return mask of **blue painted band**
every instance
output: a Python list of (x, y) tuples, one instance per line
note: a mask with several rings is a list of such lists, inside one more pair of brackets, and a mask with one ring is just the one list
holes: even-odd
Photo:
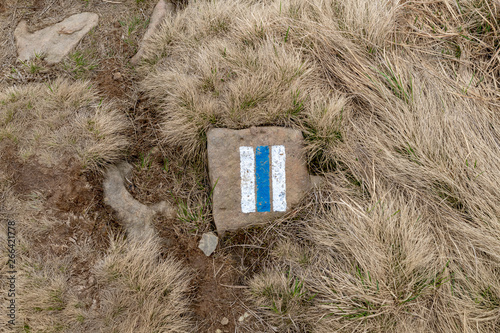
[(270, 173), (269, 150), (269, 146), (258, 146), (256, 149), (256, 195), (256, 204), (258, 212), (269, 212), (271, 207), (270, 200)]

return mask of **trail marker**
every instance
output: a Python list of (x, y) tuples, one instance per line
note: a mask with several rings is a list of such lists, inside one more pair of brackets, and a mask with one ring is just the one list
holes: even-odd
[(304, 159), (302, 155), (303, 139), (301, 131), (280, 127), (253, 127), (245, 130), (214, 129), (209, 130), (207, 134), (207, 143), (210, 179), (213, 187), (216, 183), (213, 193), (213, 215), (218, 231), (234, 230), (240, 228), (269, 221), (284, 214), (300, 201), (303, 196), (310, 188), (311, 184)]

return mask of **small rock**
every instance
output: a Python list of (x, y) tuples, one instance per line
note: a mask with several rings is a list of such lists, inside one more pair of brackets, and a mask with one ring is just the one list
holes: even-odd
[(14, 36), (16, 40), (16, 44), (18, 51), (18, 57), (21, 61), (25, 61), (34, 57), (35, 53), (43, 55), (47, 63), (51, 64), (60, 62), (83, 37), (86, 34), (97, 25), (99, 16), (94, 13), (85, 12), (73, 15), (58, 23), (32, 33), (28, 33), (27, 23), (24, 19), (19, 23), (14, 32)]
[(121, 73), (119, 72), (115, 72), (117, 73), (113, 73), (113, 80), (118, 81), (122, 81), (123, 79), (123, 77)]
[(244, 320), (250, 316), (251, 315), (247, 312), (246, 312), (241, 316), (240, 316), (238, 320), (239, 322), (243, 322)]
[(203, 234), (199, 244), (199, 248), (203, 251), (206, 256), (210, 256), (213, 253), (217, 246), (218, 242), (218, 238), (214, 233), (211, 232)]
[(218, 329), (216, 329), (215, 333), (223, 333), (222, 330)]
[(221, 324), (225, 326), (226, 325), (229, 323), (229, 319), (225, 317), (223, 317), (221, 321)]

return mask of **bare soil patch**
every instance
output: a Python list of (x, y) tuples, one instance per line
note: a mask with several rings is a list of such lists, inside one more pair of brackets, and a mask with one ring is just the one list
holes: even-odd
[(83, 172), (80, 165), (73, 159), (69, 158), (63, 164), (53, 168), (49, 168), (39, 163), (36, 159), (31, 157), (25, 161), (21, 161), (18, 156), (15, 144), (7, 140), (3, 140), (0, 144), (0, 150), (4, 153), (0, 161), (0, 171), (5, 172), (12, 181), (12, 188), (17, 196), (22, 199), (26, 199), (34, 194), (43, 198), (44, 208), (41, 214), (66, 222), (56, 226), (47, 233), (48, 238), (40, 238), (38, 246), (49, 249), (57, 249), (56, 254), (60, 255), (65, 254), (61, 249), (67, 249), (72, 239), (90, 239), (94, 241), (94, 246), (98, 249), (104, 250), (109, 239), (110, 227), (116, 229), (116, 223), (112, 222), (114, 212), (102, 203), (102, 194), (101, 183), (98, 176)]
[[(172, 254), (193, 270), (193, 279), (191, 283), (193, 297), (192, 310), (200, 326), (200, 331), (213, 331), (217, 329), (234, 333), (236, 323), (245, 310), (240, 301), (242, 297), (241, 274), (236, 268), (238, 264), (235, 258), (220, 253), (207, 258), (198, 247), (200, 237), (184, 233), (176, 226), (177, 220), (158, 220), (156, 226), (163, 241), (165, 253)], [(221, 325), (221, 320), (225, 317), (229, 319), (229, 325)]]

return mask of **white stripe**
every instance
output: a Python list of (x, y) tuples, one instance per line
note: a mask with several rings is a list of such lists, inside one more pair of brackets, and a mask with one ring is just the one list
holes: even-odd
[(240, 165), (241, 187), (241, 208), (243, 213), (250, 213), (256, 211), (255, 184), (255, 157), (253, 147), (249, 147), (241, 146), (240, 149)]
[(277, 211), (282, 212), (286, 211), (287, 206), (286, 201), (286, 183), (285, 168), (286, 160), (285, 147), (282, 145), (272, 146), (272, 181), (273, 203), (273, 211)]

